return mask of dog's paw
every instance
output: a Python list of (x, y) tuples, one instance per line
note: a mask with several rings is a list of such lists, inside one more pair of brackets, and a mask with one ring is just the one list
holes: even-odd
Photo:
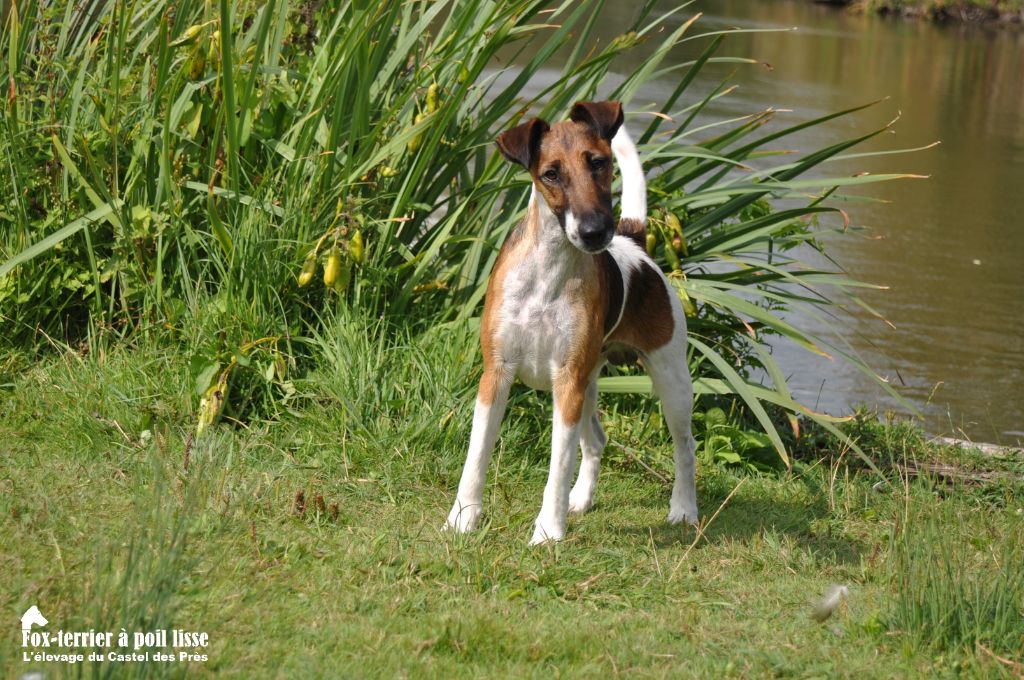
[(538, 518), (535, 524), (535, 531), (529, 543), (530, 546), (534, 546), (561, 541), (564, 537), (565, 533), (565, 526), (559, 527), (555, 522), (546, 522)]
[(571, 513), (580, 514), (588, 512), (593, 506), (593, 495), (582, 490), (574, 489), (570, 492), (568, 511)]
[(449, 514), (444, 527), (457, 533), (462, 533), (472, 531), (476, 529), (482, 510), (481, 504), (462, 504), (457, 500)]
[(699, 519), (698, 512), (696, 507), (688, 508), (676, 508), (671, 508), (667, 518), (667, 522), (673, 525), (677, 525), (684, 522), (692, 526), (697, 526)]

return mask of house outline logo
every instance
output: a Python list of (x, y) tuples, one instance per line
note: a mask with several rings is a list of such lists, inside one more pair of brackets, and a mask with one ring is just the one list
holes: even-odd
[(33, 625), (44, 626), (48, 624), (48, 620), (44, 617), (36, 605), (32, 605), (21, 617), (21, 625), (22, 631), (30, 631)]

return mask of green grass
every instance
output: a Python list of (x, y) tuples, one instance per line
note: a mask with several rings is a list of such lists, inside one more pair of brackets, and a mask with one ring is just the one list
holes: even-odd
[[(661, 426), (651, 426), (652, 403), (635, 395), (602, 397), (610, 443), (594, 512), (571, 521), (567, 540), (554, 548), (526, 547), (546, 474), (549, 403), (529, 390), (516, 390), (492, 465), (484, 529), (464, 538), (439, 531), (457, 482), (468, 435), (477, 359), (473, 333), (459, 325), (419, 337), (343, 317), (327, 319), (328, 333), (311, 349), (322, 370), (300, 382), (279, 420), (233, 423), (229, 417), (185, 451), (195, 416), (188, 362), (179, 354), (152, 343), (88, 353), (64, 352), (37, 364), (10, 355), (3, 365), (4, 399), (0, 403), (0, 453), (5, 471), (0, 499), (0, 603), (12, 622), (31, 604), (38, 604), (54, 629), (189, 628), (210, 633), (209, 661), (188, 666), (189, 675), (240, 677), (501, 677), (638, 675), (642, 677), (922, 677), (958, 673), (964, 677), (1009, 677), (1021, 643), (1020, 561), (1008, 563), (1001, 550), (1024, 541), (1024, 493), (1019, 482), (941, 487), (926, 479), (903, 483), (893, 470), (889, 487), (826, 439), (807, 442), (791, 473), (749, 474), (700, 461), (698, 487), (705, 533), (665, 525), (671, 448)], [(933, 644), (931, 630), (949, 628), (931, 607), (950, 587), (906, 578), (922, 573), (919, 556), (949, 545), (967, 547), (942, 561), (953, 573), (972, 573), (982, 591), (990, 580), (1005, 593), (1003, 615), (972, 622), (988, 653), (963, 636)], [(866, 425), (856, 434), (881, 467), (935, 455), (908, 430)], [(809, 617), (814, 603), (833, 582), (850, 586), (850, 600), (822, 625)], [(12, 624), (3, 637), (0, 673), (9, 678), (25, 670)], [(109, 677), (183, 675), (184, 665), (108, 667)], [(1016, 580), (1015, 592), (996, 576), (999, 567)], [(76, 673), (52, 666), (54, 677)]]
[(906, 518), (909, 524), (896, 539), (893, 569), (898, 590), (892, 621), (893, 625), (914, 635), (919, 643), (941, 650), (975, 646), (984, 650), (996, 649), (1013, 658), (1024, 657), (1024, 623), (1020, 606), (1024, 599), (1024, 556), (1021, 529), (1000, 541), (993, 541), (994, 536), (1002, 538), (998, 519), (994, 522), (984, 513), (972, 520), (970, 536), (949, 535), (946, 530), (950, 522), (949, 509), (941, 505), (917, 510)]
[[(795, 402), (767, 346), (778, 335), (874, 375), (841, 337), (810, 334), (786, 321), (795, 308), (831, 327), (840, 303), (859, 305), (864, 284), (802, 259), (848, 228), (842, 206), (860, 184), (908, 176), (829, 174), (830, 163), (864, 157), (853, 148), (889, 127), (793, 154), (792, 136), (864, 106), (778, 128), (769, 109), (726, 121), (705, 119), (705, 106), (732, 91), (727, 80), (698, 98), (688, 89), (702, 70), (758, 63), (718, 53), (729, 32), (704, 32), (686, 6), (662, 16), (647, 2), (619, 38), (589, 50), (601, 0), (555, 5), (531, 1), (332, 3), (97, 0), (85, 16), (76, 6), (28, 0), (9, 12), (0, 35), (0, 126), (0, 254), (0, 601), (11, 622), (0, 646), (0, 675), (25, 672), (13, 621), (36, 603), (54, 628), (141, 631), (173, 627), (205, 631), (212, 639), (205, 664), (49, 668), (50, 676), (413, 677), (617, 676), (682, 677), (1007, 675), (1019, 672), (1020, 571), (997, 578), (960, 578), (1020, 562), (995, 548), (1021, 543), (1021, 463), (932, 449), (913, 428), (828, 417)], [(575, 100), (594, 97), (621, 55), (640, 50), (608, 96), (623, 99), (649, 172), (655, 257), (689, 303), (703, 532), (666, 526), (672, 446), (646, 379), (627, 369), (602, 381), (608, 452), (594, 512), (572, 521), (566, 542), (537, 550), (526, 546), (547, 472), (550, 404), (529, 390), (515, 389), (492, 467), (484, 528), (463, 538), (440, 531), (463, 463), (479, 361), (474, 325), (489, 270), (504, 236), (520, 216), (528, 185), (492, 151), (494, 133), (532, 111), (559, 120)], [(901, 483), (900, 472), (919, 459), (961, 467), (981, 481), (942, 488), (927, 480)], [(327, 252), (340, 252), (351, 274), (346, 286), (299, 285), (295, 277), (309, 260), (319, 273)], [(812, 607), (832, 583), (850, 586), (850, 601), (823, 625), (810, 619)], [(658, 118), (640, 118), (650, 103), (631, 100), (652, 79), (676, 83)], [(531, 99), (521, 94), (555, 53), (567, 54), (564, 67)], [(954, 620), (940, 604), (951, 596), (967, 614)], [(222, 408), (209, 407), (218, 379), (228, 392)], [(511, 53), (519, 69), (494, 77)], [(690, 62), (677, 58), (686, 45), (700, 46)], [(915, 578), (940, 568), (950, 579)]]

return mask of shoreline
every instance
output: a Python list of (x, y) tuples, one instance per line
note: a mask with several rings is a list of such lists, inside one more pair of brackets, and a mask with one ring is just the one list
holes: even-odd
[(1024, 27), (1024, 4), (1014, 1), (999, 0), (989, 4), (985, 4), (970, 0), (813, 0), (819, 4), (828, 5), (844, 9), (851, 12), (923, 20), (938, 24), (954, 25), (1005, 26)]

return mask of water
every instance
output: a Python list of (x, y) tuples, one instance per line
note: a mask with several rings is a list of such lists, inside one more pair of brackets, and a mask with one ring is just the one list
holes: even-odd
[[(860, 160), (848, 170), (918, 173), (930, 178), (877, 185), (858, 191), (892, 203), (847, 205), (855, 224), (869, 228), (863, 233), (831, 241), (829, 253), (854, 277), (889, 287), (863, 295), (895, 328), (858, 309), (841, 321), (842, 336), (921, 413), (925, 427), (932, 432), (1010, 443), (1024, 438), (1024, 291), (1024, 31), (953, 26), (853, 15), (806, 1), (716, 0), (692, 4), (671, 26), (701, 10), (705, 15), (692, 29), (799, 27), (797, 31), (739, 34), (728, 37), (719, 54), (757, 58), (768, 66), (712, 65), (691, 88), (692, 97), (705, 93), (734, 68), (739, 90), (710, 109), (709, 117), (725, 118), (773, 107), (794, 110), (778, 117), (776, 125), (784, 125), (882, 98), (889, 99), (863, 113), (806, 132), (795, 140), (798, 150), (808, 151), (880, 126), (900, 115), (895, 131), (869, 143), (863, 150), (922, 146), (941, 140), (938, 147), (912, 154)], [(846, 413), (858, 403), (903, 413), (908, 410), (856, 370), (781, 344), (776, 351), (799, 398), (830, 413)], [(634, 10), (630, 2), (608, 7), (605, 40), (629, 25)], [(626, 109), (641, 110), (667, 96), (675, 82), (654, 82)], [(672, 59), (692, 59), (701, 46), (682, 47)]]

